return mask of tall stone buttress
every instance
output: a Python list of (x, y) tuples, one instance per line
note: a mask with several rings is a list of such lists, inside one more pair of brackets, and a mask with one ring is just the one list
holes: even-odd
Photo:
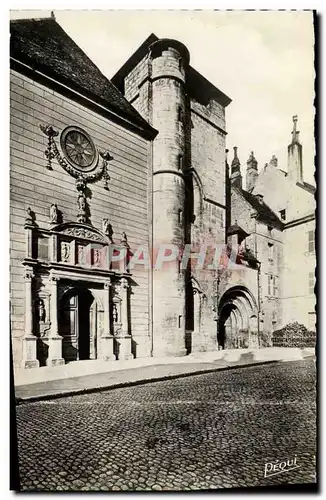
[[(169, 39), (161, 39), (152, 44), (150, 52), (152, 91), (152, 126), (160, 132), (153, 142), (153, 238), (154, 256), (163, 251), (162, 245), (174, 245), (179, 249), (183, 248), (185, 235), (184, 220), (185, 196), (185, 183), (183, 173), (183, 168), (185, 153), (185, 120), (186, 110), (185, 77), (189, 61), (189, 53), (186, 47), (180, 42)], [(162, 269), (154, 268), (153, 277), (153, 356), (161, 355), (181, 356), (186, 354), (185, 343), (185, 270), (181, 269), (178, 257), (173, 260), (163, 264)]]

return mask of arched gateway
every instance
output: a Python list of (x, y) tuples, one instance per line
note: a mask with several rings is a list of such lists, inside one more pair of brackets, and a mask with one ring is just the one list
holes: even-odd
[(224, 293), (219, 302), (218, 311), (218, 316), (217, 339), (219, 347), (223, 349), (228, 349), (254, 347), (258, 347), (258, 310), (256, 300), (248, 289), (242, 286), (237, 286), (229, 289)]

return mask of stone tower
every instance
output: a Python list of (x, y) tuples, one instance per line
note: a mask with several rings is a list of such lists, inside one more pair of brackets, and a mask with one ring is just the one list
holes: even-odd
[[(153, 240), (154, 254), (159, 256), (163, 254), (164, 245), (174, 245), (179, 249), (183, 249), (185, 234), (184, 216), (185, 204), (185, 184), (183, 172), (185, 154), (186, 114), (185, 78), (189, 62), (189, 53), (186, 47), (180, 42), (169, 39), (160, 39), (152, 44), (150, 48), (151, 75), (152, 85), (152, 126), (160, 132), (153, 142)], [(159, 355), (181, 356), (186, 354), (185, 343), (185, 271), (181, 268), (179, 258), (175, 255), (172, 261), (163, 263), (160, 269), (158, 264), (153, 273), (153, 355)], [(169, 254), (170, 250), (166, 250), (165, 254)]]

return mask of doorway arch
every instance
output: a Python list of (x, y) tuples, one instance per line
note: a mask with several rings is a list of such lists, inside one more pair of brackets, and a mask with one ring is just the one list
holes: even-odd
[(219, 302), (218, 310), (217, 335), (217, 340), (219, 348), (224, 349), (228, 349), (254, 347), (258, 346), (258, 319), (257, 303), (253, 295), (246, 287), (241, 286), (237, 286), (229, 289), (223, 294)]
[(95, 359), (97, 358), (97, 317), (98, 311), (97, 302), (94, 296), (87, 287), (72, 287), (62, 297), (59, 306), (59, 334), (63, 337), (62, 346), (62, 356), (66, 363), (73, 361)]

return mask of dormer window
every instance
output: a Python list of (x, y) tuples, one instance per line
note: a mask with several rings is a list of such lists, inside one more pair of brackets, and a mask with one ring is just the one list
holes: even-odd
[(263, 204), (263, 195), (259, 194), (256, 194), (256, 198), (260, 204)]
[(283, 209), (279, 211), (281, 220), (284, 221), (286, 220), (286, 211), (287, 210)]

